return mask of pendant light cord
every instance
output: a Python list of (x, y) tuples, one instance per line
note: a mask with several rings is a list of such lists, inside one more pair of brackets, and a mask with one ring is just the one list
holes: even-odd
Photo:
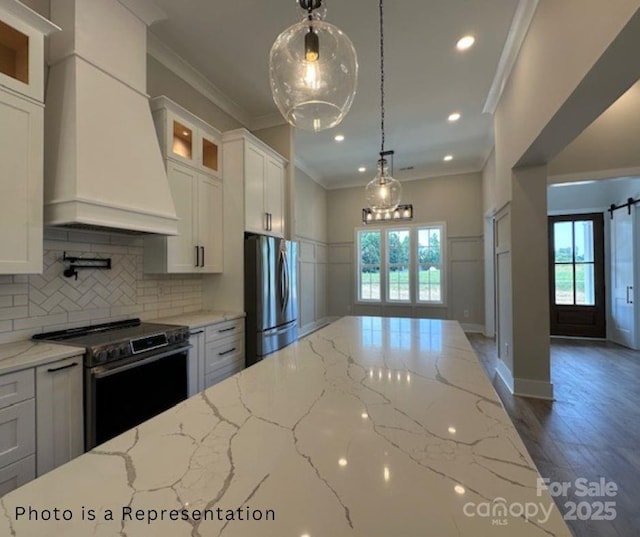
[(379, 0), (380, 46), (380, 103), (381, 119), (380, 123), (381, 127), (381, 160), (384, 152), (385, 142), (385, 84), (384, 61), (384, 36), (383, 13), (383, 0)]

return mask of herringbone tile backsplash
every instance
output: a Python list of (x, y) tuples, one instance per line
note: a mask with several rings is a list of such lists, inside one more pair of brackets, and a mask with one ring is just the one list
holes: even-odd
[[(28, 275), (0, 276), (0, 343), (29, 339), (35, 333), (135, 317), (151, 320), (168, 315), (174, 315), (203, 309), (202, 275), (149, 275), (143, 273), (143, 247), (141, 238), (112, 234), (104, 234), (57, 230), (45, 230), (44, 271), (42, 275)], [(77, 280), (62, 276), (66, 265), (61, 261), (65, 250), (69, 256), (112, 258), (112, 270), (79, 270)]]

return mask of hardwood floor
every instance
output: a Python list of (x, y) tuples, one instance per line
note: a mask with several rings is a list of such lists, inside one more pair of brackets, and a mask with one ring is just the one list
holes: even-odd
[[(553, 339), (551, 347), (552, 373), (556, 401), (550, 402), (512, 396), (494, 376), (496, 357), (495, 341), (478, 334), (467, 334), (472, 345), (487, 370), (500, 397), (542, 476), (555, 481), (573, 482), (580, 477), (594, 482), (602, 477), (617, 484), (619, 492), (615, 498), (617, 515), (614, 521), (566, 521), (576, 537), (640, 537), (640, 511), (637, 506), (640, 499), (640, 353), (606, 342), (593, 342)], [(561, 512), (566, 514), (565, 501), (597, 501), (601, 498), (577, 498), (571, 495), (554, 499)]]

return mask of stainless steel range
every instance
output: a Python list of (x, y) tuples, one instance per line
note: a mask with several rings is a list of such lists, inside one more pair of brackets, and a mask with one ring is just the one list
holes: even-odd
[(129, 320), (36, 335), (33, 339), (41, 341), (55, 342), (84, 348), (84, 389), (85, 449), (88, 450), (170, 408), (187, 397), (187, 375), (189, 342), (189, 328), (183, 326), (143, 323), (138, 319)]

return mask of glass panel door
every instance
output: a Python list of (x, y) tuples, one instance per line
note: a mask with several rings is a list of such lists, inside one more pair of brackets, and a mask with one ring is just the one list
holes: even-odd
[(556, 222), (553, 226), (555, 290), (555, 303), (565, 305), (580, 305), (591, 306), (595, 305), (595, 270), (593, 222), (588, 220), (579, 220), (571, 222)]
[(381, 252), (381, 231), (359, 232), (359, 250), (360, 254), (359, 265), (359, 299), (363, 301), (380, 301), (381, 297), (380, 288)]
[(550, 301), (551, 331), (553, 335), (561, 335), (585, 337), (605, 337), (604, 237), (604, 222), (602, 213), (590, 214), (555, 216), (549, 218)]
[(411, 301), (411, 287), (409, 271), (410, 263), (410, 232), (407, 228), (406, 230), (398, 230), (388, 231), (387, 239), (388, 251), (388, 283), (387, 296), (389, 301), (407, 302)]

